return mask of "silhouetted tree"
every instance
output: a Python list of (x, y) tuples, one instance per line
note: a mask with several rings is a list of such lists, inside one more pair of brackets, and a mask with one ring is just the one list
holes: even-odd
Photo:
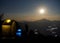
[(0, 35), (1, 37), (2, 25), (2, 19), (4, 14), (2, 14), (4, 13), (0, 14)]

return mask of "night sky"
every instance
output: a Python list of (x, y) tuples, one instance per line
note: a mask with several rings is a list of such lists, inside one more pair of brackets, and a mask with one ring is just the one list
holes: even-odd
[[(44, 19), (55, 20), (60, 20), (59, 17), (60, 19), (60, 0), (0, 0), (0, 13), (4, 13), (4, 15), (5, 13), (4, 18), (9, 18), (14, 19), (18, 21), (25, 20), (29, 21), (33, 21), (42, 19), (46, 18)], [(40, 15), (38, 11), (39, 11), (40, 8), (42, 8), (46, 9), (45, 14), (42, 16)]]

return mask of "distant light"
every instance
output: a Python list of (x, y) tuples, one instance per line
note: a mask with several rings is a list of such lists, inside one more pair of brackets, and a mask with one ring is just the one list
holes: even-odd
[(19, 36), (20, 37), (22, 33), (20, 32), (16, 32), (16, 36)]
[(33, 33), (36, 34), (38, 34), (38, 32)]
[(6, 22), (9, 23), (12, 21), (9, 19), (7, 19)]
[(16, 37), (17, 36), (21, 37), (22, 33), (22, 30), (20, 29), (18, 29), (16, 33)]
[(21, 31), (21, 29), (16, 30), (19, 31)]
[(57, 27), (55, 28), (51, 28), (51, 30), (59, 29)]

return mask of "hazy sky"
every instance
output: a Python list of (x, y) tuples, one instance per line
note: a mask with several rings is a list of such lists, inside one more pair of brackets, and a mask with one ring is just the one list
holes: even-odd
[[(52, 20), (60, 20), (59, 17), (60, 19), (60, 0), (0, 0), (0, 13), (4, 13), (5, 15), (4, 14), (5, 17), (3, 18), (9, 18), (14, 19), (18, 21), (25, 20), (31, 21), (32, 19), (33, 21), (36, 20), (43, 19), (44, 18)], [(40, 8), (46, 9), (45, 10), (45, 11), (44, 15), (39, 14), (39, 12)]]

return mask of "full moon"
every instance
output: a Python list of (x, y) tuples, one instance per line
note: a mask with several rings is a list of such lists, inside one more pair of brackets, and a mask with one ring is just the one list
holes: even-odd
[(40, 11), (40, 14), (44, 14), (45, 12), (45, 10), (44, 9), (40, 9), (39, 13)]

